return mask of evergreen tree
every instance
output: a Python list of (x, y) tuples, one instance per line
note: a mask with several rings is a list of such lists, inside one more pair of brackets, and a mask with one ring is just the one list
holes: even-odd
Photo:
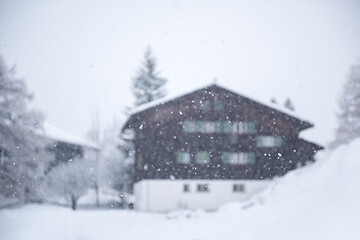
[(275, 98), (273, 96), (270, 101), (272, 102), (270, 103), (277, 105), (277, 102)]
[(156, 69), (156, 59), (152, 55), (150, 46), (149, 46), (144, 55), (144, 59), (141, 66), (138, 71), (136, 77), (133, 78), (132, 83), (132, 90), (134, 95), (136, 99), (135, 107), (162, 97), (166, 94), (164, 87), (167, 81), (165, 78), (159, 77), (159, 73)]
[(39, 164), (41, 154), (44, 148), (44, 143), (39, 135), (34, 131), (41, 126), (42, 120), (42, 115), (30, 109), (29, 105), (32, 99), (32, 95), (28, 92), (24, 81), (15, 77), (15, 71), (14, 67), (9, 70), (0, 56), (0, 194), (6, 197), (15, 197), (20, 198), (27, 197), (34, 188), (34, 175), (36, 179), (36, 169)]
[(335, 141), (331, 145), (331, 147), (335, 147), (341, 144), (344, 144), (350, 142), (356, 138), (360, 137), (360, 63), (356, 64), (358, 65), (353, 65), (350, 70), (350, 74), (348, 75), (347, 80), (344, 85), (341, 97), (339, 100), (340, 112), (337, 117), (338, 119), (338, 126), (336, 130), (336, 137)]
[(295, 111), (295, 108), (293, 104), (289, 98), (287, 98), (287, 100), (285, 102), (284, 107), (292, 111)]

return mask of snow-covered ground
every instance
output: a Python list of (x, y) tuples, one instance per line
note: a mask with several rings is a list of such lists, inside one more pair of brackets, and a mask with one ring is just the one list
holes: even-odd
[(30, 205), (19, 208), (0, 210), (0, 239), (9, 240), (17, 239), (54, 240), (69, 240), (154, 239), (192, 239), (196, 240), (225, 239), (324, 239), (328, 240), (333, 239), (360, 240), (360, 234), (360, 139), (347, 146), (343, 146), (332, 152), (325, 152), (319, 155), (316, 163), (288, 174), (284, 177), (276, 180), (266, 191), (256, 196), (247, 203), (231, 203), (223, 207), (216, 212), (206, 213), (202, 211), (186, 212), (176, 212), (165, 214), (142, 213), (133, 211), (111, 210), (85, 210), (73, 211), (67, 208), (45, 205)]

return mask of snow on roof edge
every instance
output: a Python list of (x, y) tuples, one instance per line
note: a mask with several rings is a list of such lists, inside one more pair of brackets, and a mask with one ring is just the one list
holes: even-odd
[(187, 91), (184, 92), (180, 94), (176, 94), (170, 95), (167, 96), (141, 105), (131, 111), (130, 110), (130, 115), (133, 115), (141, 112), (153, 107), (164, 104), (165, 103), (175, 99), (186, 95), (212, 86), (214, 85), (239, 95), (250, 100), (265, 106), (276, 110), (284, 114), (288, 115), (301, 121), (306, 122), (312, 125), (314, 125), (312, 123), (295, 114), (294, 112), (289, 110), (284, 107), (277, 105), (271, 105), (251, 96), (245, 95), (236, 91), (232, 90), (231, 90), (223, 85), (217, 83), (213, 83), (211, 84), (210, 84)]
[(305, 120), (300, 116), (295, 113), (295, 112), (288, 109), (280, 105), (278, 105), (267, 103), (254, 97), (242, 94), (243, 93), (238, 93), (237, 91), (231, 90), (224, 86), (221, 86), (217, 84), (214, 84), (224, 89), (239, 95), (250, 100), (265, 106), (276, 110), (284, 114), (288, 115), (301, 121), (306, 122), (312, 125), (313, 125), (312, 123), (307, 120)]
[(43, 130), (40, 134), (50, 139), (57, 141), (59, 141), (72, 144), (79, 145), (96, 149), (98, 149), (98, 148), (95, 143), (80, 137), (72, 133), (65, 130), (59, 128), (47, 122), (44, 122), (43, 126)]
[(141, 112), (155, 106), (163, 104), (170, 101), (186, 95), (191, 93), (208, 87), (214, 84), (209, 84), (211, 85), (207, 85), (200, 87), (198, 87), (194, 89), (177, 94), (169, 95), (158, 99), (141, 105), (135, 108), (131, 111), (130, 110), (130, 115), (133, 115)]

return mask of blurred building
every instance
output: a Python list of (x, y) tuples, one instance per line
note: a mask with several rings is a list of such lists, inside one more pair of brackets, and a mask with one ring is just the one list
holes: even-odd
[(243, 201), (248, 199), (254, 194), (264, 189), (274, 177), (281, 176), (290, 171), (314, 161), (314, 154), (323, 147), (298, 137), (301, 131), (313, 127), (311, 123), (302, 119), (289, 110), (276, 108), (244, 96), (214, 84), (195, 91), (172, 98), (163, 99), (142, 105), (133, 112), (123, 128), (123, 132), (128, 136), (132, 136), (135, 149), (135, 176), (134, 191), (136, 199), (135, 208), (142, 211), (149, 211), (162, 212), (185, 208), (193, 209), (198, 208), (213, 210), (230, 201)]
[(98, 150), (97, 145), (90, 141), (77, 135), (54, 126), (47, 123), (44, 124), (43, 135), (47, 143), (46, 148), (48, 152), (52, 153), (52, 159), (49, 167), (53, 167), (57, 165), (66, 163), (73, 160), (81, 158), (94, 159)]

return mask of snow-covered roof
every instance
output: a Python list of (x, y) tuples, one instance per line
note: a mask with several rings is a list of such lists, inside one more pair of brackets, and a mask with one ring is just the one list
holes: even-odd
[(212, 83), (214, 84), (207, 85), (178, 94), (169, 95), (165, 97), (143, 104), (134, 109), (130, 112), (130, 116), (141, 112), (153, 107), (164, 104), (165, 103), (172, 100), (183, 96), (208, 87), (213, 86), (217, 86), (226, 90), (234, 93), (265, 106), (273, 109), (295, 118), (302, 121), (309, 122), (306, 120), (304, 120), (294, 112), (286, 108), (279, 105), (271, 104), (267, 103), (256, 98), (257, 97), (248, 96), (230, 89), (217, 83), (216, 84)]
[(79, 145), (92, 148), (97, 148), (96, 144), (77, 135), (52, 125), (49, 123), (45, 122), (43, 125), (43, 130), (40, 134), (50, 139), (57, 141)]

